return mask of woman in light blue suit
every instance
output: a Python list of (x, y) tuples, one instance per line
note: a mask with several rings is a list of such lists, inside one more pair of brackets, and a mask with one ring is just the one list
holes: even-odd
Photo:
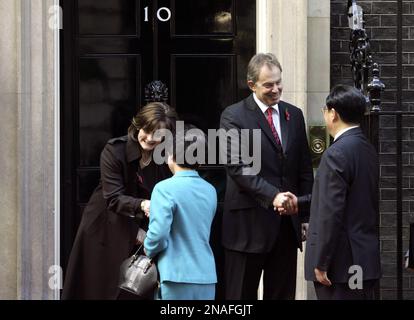
[[(209, 242), (211, 226), (217, 208), (217, 196), (215, 188), (201, 177), (196, 170), (198, 164), (189, 164), (186, 159), (178, 164), (176, 159), (183, 159), (189, 146), (196, 144), (205, 144), (205, 138), (201, 131), (195, 135), (195, 141), (181, 141), (183, 154), (177, 158), (176, 150), (181, 148), (174, 148), (168, 159), (168, 164), (174, 176), (159, 183), (155, 186), (151, 197), (150, 220), (148, 231), (144, 244), (146, 254), (152, 258), (158, 255), (158, 260), (157, 264), (161, 282), (160, 298), (164, 300), (213, 300), (215, 296), (215, 284), (217, 280), (214, 257)], [(199, 131), (193, 128), (192, 133)]]

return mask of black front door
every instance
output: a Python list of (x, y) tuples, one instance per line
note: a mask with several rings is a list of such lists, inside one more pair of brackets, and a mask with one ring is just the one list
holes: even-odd
[[(176, 108), (181, 118), (204, 130), (218, 128), (220, 114), (225, 107), (249, 94), (245, 79), (248, 60), (255, 53), (256, 33), (256, 0), (61, 0), (64, 14), (64, 22), (61, 48), (62, 56), (62, 115), (61, 119), (62, 169), (61, 264), (65, 268), (83, 209), (99, 179), (99, 161), (100, 153), (108, 139), (126, 134), (131, 118), (145, 103), (144, 90), (146, 85), (154, 80), (161, 80), (169, 89), (168, 103)], [(225, 175), (222, 167), (209, 165), (203, 168), (200, 173), (216, 186), (221, 202), (224, 194)], [(218, 243), (220, 208), (213, 232), (213, 245)]]

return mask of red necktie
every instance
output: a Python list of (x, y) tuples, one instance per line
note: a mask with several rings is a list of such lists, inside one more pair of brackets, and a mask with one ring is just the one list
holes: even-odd
[(274, 125), (272, 114), (272, 108), (270, 107), (266, 110), (267, 116), (267, 120), (270, 127), (272, 131), (274, 137), (276, 141), (277, 145), (281, 146), (281, 142), (278, 134), (276, 129)]

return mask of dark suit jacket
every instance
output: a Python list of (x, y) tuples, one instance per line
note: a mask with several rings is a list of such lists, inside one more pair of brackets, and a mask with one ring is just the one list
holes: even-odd
[[(283, 101), (279, 102), (279, 110), (283, 150), (277, 145), (266, 118), (254, 100), (251, 94), (248, 98), (226, 108), (222, 113), (220, 126), (226, 130), (234, 129), (261, 129), (261, 171), (256, 175), (243, 175), (241, 171), (249, 165), (240, 161), (236, 164), (226, 164), (227, 174), (227, 181), (222, 228), (222, 242), (225, 248), (242, 252), (257, 253), (265, 253), (270, 251), (274, 245), (278, 235), (281, 218), (273, 209), (272, 202), (278, 192), (289, 191), (299, 196), (305, 196), (311, 193), (313, 181), (313, 174), (303, 115), (300, 109)], [(298, 216), (292, 216), (291, 219), (297, 235), (297, 244), (301, 249), (301, 241), (300, 220)], [(305, 222), (309, 214), (309, 208), (302, 197), (300, 201), (300, 216)], [(253, 136), (252, 130), (249, 130), (251, 151)]]
[[(116, 299), (119, 293), (118, 285), (119, 269), (122, 261), (130, 255), (134, 247), (139, 226), (145, 228), (149, 222), (140, 208), (140, 202), (144, 199), (150, 199), (151, 190), (149, 190), (143, 181), (139, 161), (140, 155), (138, 143), (124, 136), (110, 140), (105, 147), (101, 155), (101, 180), (91, 197), (82, 215), (81, 221), (69, 260), (61, 299)], [(154, 164), (154, 175), (158, 181), (172, 176), (167, 165), (158, 166)]]
[(354, 128), (342, 134), (323, 154), (317, 173), (312, 193), (311, 212), (305, 258), (305, 279), (315, 281), (314, 268), (326, 271), (331, 281), (339, 283), (348, 282), (349, 276), (348, 270), (353, 265), (362, 266), (363, 280), (380, 279), (380, 265), (379, 238), (377, 230), (379, 212), (378, 207), (378, 186), (379, 166), (376, 152), (372, 145), (367, 141), (360, 128)]

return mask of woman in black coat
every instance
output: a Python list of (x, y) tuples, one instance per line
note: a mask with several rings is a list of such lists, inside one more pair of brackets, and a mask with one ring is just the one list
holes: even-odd
[(117, 299), (126, 295), (118, 289), (119, 269), (122, 261), (131, 255), (136, 244), (139, 227), (147, 230), (151, 191), (156, 183), (171, 176), (167, 164), (157, 165), (152, 158), (153, 149), (161, 142), (155, 140), (152, 135), (155, 130), (165, 128), (174, 131), (177, 116), (175, 110), (163, 103), (154, 102), (147, 105), (134, 117), (127, 136), (111, 139), (102, 151), (100, 163), (101, 175), (100, 183), (93, 193), (83, 214), (67, 267), (63, 290), (62, 299)]

